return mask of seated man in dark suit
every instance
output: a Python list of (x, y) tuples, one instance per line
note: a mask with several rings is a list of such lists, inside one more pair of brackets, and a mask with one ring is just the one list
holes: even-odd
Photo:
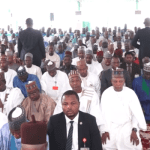
[[(119, 67), (120, 65), (120, 59), (118, 57), (114, 56), (113, 57), (111, 61), (111, 64), (112, 68), (104, 71), (101, 73), (101, 95), (108, 87), (112, 86), (111, 80), (112, 76), (112, 71)], [(128, 72), (128, 71), (125, 70), (123, 71), (125, 80), (125, 85), (130, 88), (132, 88), (132, 85), (130, 76)]]
[(97, 126), (95, 117), (89, 114), (79, 111), (80, 101), (79, 103), (79, 98), (76, 92), (71, 90), (65, 92), (62, 96), (62, 106), (63, 112), (59, 114), (52, 116), (51, 117), (48, 123), (48, 131), (50, 147), (50, 150), (77, 150), (83, 147), (84, 147), (84, 143), (82, 142), (83, 138), (86, 138), (87, 142), (86, 143), (86, 147), (90, 148), (90, 150), (102, 150), (102, 146), (101, 141), (100, 134)]
[(131, 78), (131, 81), (133, 81), (135, 77), (136, 78), (139, 77), (141, 75), (140, 66), (133, 62), (133, 60), (134, 56), (132, 52), (126, 52), (125, 55), (125, 62), (120, 65), (120, 68), (122, 68), (128, 71)]

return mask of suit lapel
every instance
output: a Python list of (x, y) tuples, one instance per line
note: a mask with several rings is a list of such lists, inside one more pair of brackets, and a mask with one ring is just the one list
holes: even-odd
[(59, 132), (62, 133), (62, 140), (61, 138), (62, 142), (62, 144), (63, 142), (66, 147), (67, 136), (66, 127), (66, 121), (64, 113), (62, 113), (62, 116), (60, 120), (59, 128), (60, 128)]
[(84, 121), (83, 120), (82, 114), (79, 110), (79, 114), (78, 127), (78, 143), (79, 147), (78, 147), (79, 149), (82, 144), (83, 132)]

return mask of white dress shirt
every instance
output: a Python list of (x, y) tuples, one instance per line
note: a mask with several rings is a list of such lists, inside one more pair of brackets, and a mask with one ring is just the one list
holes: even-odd
[(73, 122), (73, 126), (72, 141), (72, 150), (78, 150), (78, 126), (79, 112), (73, 120), (70, 120), (65, 114), (66, 122), (66, 126), (67, 136), (68, 138), (69, 130), (71, 125), (70, 121), (75, 121)]

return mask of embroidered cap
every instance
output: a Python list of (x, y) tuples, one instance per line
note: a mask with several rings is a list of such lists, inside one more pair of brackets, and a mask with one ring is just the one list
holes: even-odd
[(37, 85), (36, 82), (37, 81), (29, 81), (28, 84), (25, 85), (27, 93), (33, 92), (34, 91), (38, 89), (39, 90)]
[(112, 77), (124, 77), (123, 70), (124, 72), (124, 70), (120, 68), (116, 68), (116, 70), (113, 70), (112, 73)]
[(24, 108), (20, 105), (16, 107), (11, 110), (8, 115), (8, 121), (10, 130), (15, 130), (16, 131), (20, 130), (21, 124), (27, 121), (26, 118), (25, 112)]
[(78, 71), (74, 70), (71, 70), (71, 71), (68, 76), (69, 80), (75, 77), (80, 77)]

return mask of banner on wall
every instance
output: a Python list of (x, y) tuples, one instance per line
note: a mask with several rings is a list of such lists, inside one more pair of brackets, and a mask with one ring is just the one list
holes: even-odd
[(90, 22), (84, 22), (83, 20), (83, 28), (84, 28), (88, 27), (89, 31), (91, 31), (90, 24)]

